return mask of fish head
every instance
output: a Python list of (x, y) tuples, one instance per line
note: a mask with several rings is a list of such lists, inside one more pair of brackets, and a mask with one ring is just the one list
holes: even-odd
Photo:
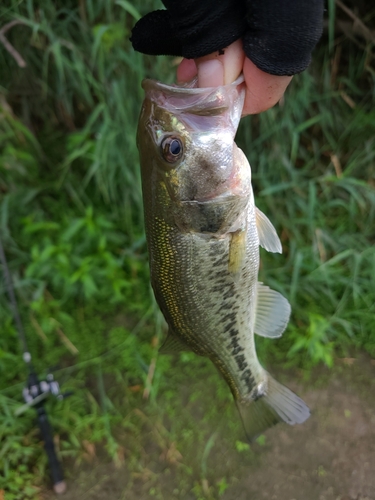
[(164, 217), (169, 219), (183, 231), (216, 232), (225, 232), (239, 216), (248, 202), (251, 186), (251, 171), (247, 161), (234, 142), (234, 138), (242, 112), (244, 91), (241, 83), (206, 89), (169, 86), (147, 79), (143, 84), (146, 94), (141, 114), (138, 131), (138, 147), (140, 151), (143, 184), (148, 184), (147, 195), (163, 201), (158, 209), (164, 210)]

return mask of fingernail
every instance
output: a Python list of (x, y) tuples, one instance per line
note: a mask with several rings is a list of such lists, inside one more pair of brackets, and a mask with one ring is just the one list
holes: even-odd
[(204, 61), (197, 63), (198, 71), (198, 87), (216, 87), (224, 84), (224, 69), (222, 63), (217, 59), (211, 59)]

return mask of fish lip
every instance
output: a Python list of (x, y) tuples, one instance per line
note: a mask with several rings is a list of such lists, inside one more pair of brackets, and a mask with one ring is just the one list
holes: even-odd
[(143, 80), (142, 85), (147, 97), (159, 107), (165, 109), (170, 112), (177, 113), (199, 115), (220, 115), (226, 112), (231, 104), (231, 100), (229, 96), (233, 94), (239, 86), (241, 89), (239, 96), (243, 102), (245, 94), (243, 82), (245, 81), (242, 73), (235, 82), (217, 87), (206, 87), (198, 88), (194, 79), (190, 84), (180, 85), (168, 85), (157, 80), (147, 79)]
[(161, 82), (157, 80), (145, 78), (142, 82), (142, 87), (146, 92), (150, 90), (158, 90), (166, 92), (170, 92), (176, 94), (186, 94), (190, 95), (195, 94), (207, 94), (207, 92), (218, 91), (222, 92), (222, 89), (227, 89), (231, 87), (235, 87), (241, 84), (245, 81), (243, 73), (233, 82), (229, 84), (216, 87), (197, 87), (197, 79), (196, 77), (189, 82), (181, 85), (175, 84), (169, 85)]

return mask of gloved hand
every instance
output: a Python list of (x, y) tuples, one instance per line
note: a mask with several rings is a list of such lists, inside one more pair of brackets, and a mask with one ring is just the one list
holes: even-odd
[[(274, 105), (282, 95), (291, 80), (290, 76), (303, 71), (310, 63), (312, 50), (322, 34), (323, 8), (323, 0), (162, 0), (168, 10), (160, 10), (149, 13), (140, 20), (133, 29), (131, 41), (135, 50), (152, 55), (169, 55), (182, 56), (189, 60), (194, 58), (197, 62), (184, 60), (178, 71), (179, 80), (185, 81), (198, 72), (199, 86), (213, 86), (231, 82), (243, 70), (248, 90), (243, 114), (259, 112)], [(216, 63), (216, 71), (211, 63), (210, 70), (207, 61)], [(221, 71), (217, 63), (222, 65)], [(241, 39), (242, 43), (235, 41)]]
[(306, 69), (311, 59), (311, 52), (322, 34), (323, 0), (162, 0), (168, 10), (158, 10), (145, 15), (134, 27), (131, 40), (135, 50), (152, 55), (173, 55), (193, 59), (204, 56), (227, 47), (237, 39), (242, 38), (245, 54), (260, 69), (270, 74), (279, 75), (293, 75)]

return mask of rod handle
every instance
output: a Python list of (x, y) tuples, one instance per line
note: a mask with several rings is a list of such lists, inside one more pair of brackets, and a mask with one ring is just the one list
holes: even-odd
[(53, 440), (53, 436), (51, 427), (48, 420), (47, 414), (43, 406), (39, 406), (37, 409), (38, 417), (38, 422), (41, 433), (41, 436), (44, 443), (44, 447), (47, 454), (49, 463), (51, 476), (55, 493), (60, 494), (64, 493), (66, 490), (66, 482), (65, 484), (62, 468), (57, 456)]

